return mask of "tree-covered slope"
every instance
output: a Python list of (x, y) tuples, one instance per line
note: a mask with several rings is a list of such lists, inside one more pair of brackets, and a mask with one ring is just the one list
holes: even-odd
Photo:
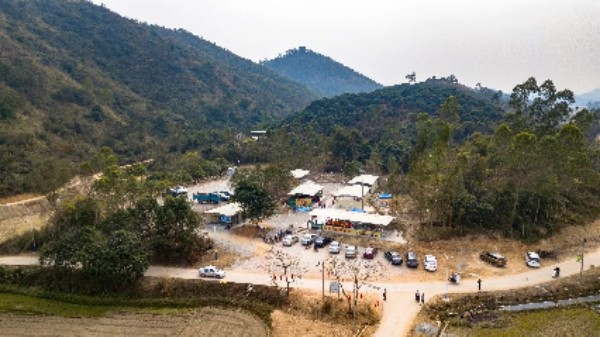
[(449, 78), (433, 79), (414, 84), (404, 84), (385, 88), (369, 93), (347, 94), (315, 101), (303, 110), (291, 116), (272, 130), (269, 142), (250, 147), (244, 151), (249, 160), (285, 162), (293, 166), (309, 167), (314, 170), (337, 171), (344, 169), (349, 165), (355, 169), (359, 164), (371, 172), (390, 172), (393, 166), (400, 165), (404, 171), (408, 170), (409, 158), (417, 141), (417, 130), (419, 124), (423, 125), (423, 116), (436, 117), (442, 110), (446, 114), (457, 115), (453, 137), (458, 142), (470, 137), (476, 131), (484, 133), (492, 132), (499, 121), (504, 117), (507, 106), (506, 98), (501, 92), (485, 88), (472, 89), (458, 83), (454, 77)]
[(221, 140), (209, 135), (217, 130), (246, 130), (255, 124), (276, 121), (307, 105), (315, 96), (308, 89), (261, 66), (181, 30), (170, 30), (123, 18), (107, 9), (85, 1), (47, 0), (2, 0), (0, 4), (0, 160), (0, 196), (35, 189), (34, 172), (43, 172), (49, 161), (60, 161), (60, 167), (85, 160), (101, 146), (109, 146), (125, 160), (148, 158), (167, 152), (180, 152), (213, 144)]
[(331, 134), (337, 126), (359, 129), (365, 137), (375, 140), (387, 130), (400, 126), (407, 127), (422, 112), (432, 115), (436, 115), (439, 108), (450, 96), (456, 97), (459, 105), (459, 114), (462, 127), (462, 134), (466, 135), (476, 131), (486, 131), (504, 115), (504, 104), (501, 93), (486, 88), (472, 89), (445, 79), (431, 79), (417, 84), (403, 84), (384, 88), (370, 93), (356, 94), (347, 94), (332, 98), (314, 101), (302, 111), (288, 118), (284, 124), (291, 125), (309, 125), (316, 130), (327, 135)]
[(266, 61), (260, 62), (266, 67), (276, 72), (285, 77), (301, 83), (325, 97), (329, 97), (347, 93), (371, 92), (383, 86), (361, 74), (328, 57), (307, 49), (304, 46), (297, 49), (288, 50), (285, 55)]

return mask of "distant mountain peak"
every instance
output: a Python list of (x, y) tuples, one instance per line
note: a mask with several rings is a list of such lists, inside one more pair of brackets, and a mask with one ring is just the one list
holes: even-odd
[(339, 95), (346, 93), (353, 93), (370, 92), (382, 88), (383, 86), (354, 70), (334, 60), (329, 57), (318, 53), (309, 49), (305, 46), (300, 46), (297, 48), (287, 50), (284, 55), (280, 55), (274, 59), (262, 61), (261, 64), (282, 76), (300, 83), (304, 85), (323, 96), (328, 97)]

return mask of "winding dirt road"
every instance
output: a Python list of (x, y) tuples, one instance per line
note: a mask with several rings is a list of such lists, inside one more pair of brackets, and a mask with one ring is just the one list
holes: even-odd
[[(476, 280), (469, 279), (458, 285), (450, 285), (445, 280), (445, 273), (437, 271), (443, 281), (433, 282), (401, 282), (387, 283), (375, 282), (370, 285), (387, 289), (387, 300), (384, 304), (383, 316), (378, 330), (375, 336), (380, 337), (396, 335), (403, 336), (407, 334), (413, 320), (421, 308), (414, 300), (414, 292), (418, 290), (425, 293), (427, 300), (447, 292), (454, 293), (466, 293), (478, 291)], [(509, 275), (502, 277), (482, 280), (482, 290), (487, 291), (506, 290), (532, 286), (551, 280), (552, 268), (560, 266), (562, 276), (574, 275), (580, 272), (581, 264), (572, 257), (557, 264), (538, 269), (533, 269), (524, 273)], [(152, 266), (146, 271), (146, 276), (192, 279), (198, 278), (198, 273), (196, 269), (190, 269), (156, 266)], [(226, 282), (262, 284), (268, 285), (272, 282), (269, 277), (263, 273), (254, 273), (234, 271), (227, 271)], [(33, 265), (38, 263), (37, 256), (8, 256), (0, 257), (0, 265)], [(322, 287), (322, 279), (300, 279), (294, 287), (316, 291), (320, 291)], [(591, 265), (600, 266), (600, 248), (585, 255), (585, 270)], [(325, 279), (326, 291), (330, 280)], [(351, 284), (343, 285), (351, 289)]]

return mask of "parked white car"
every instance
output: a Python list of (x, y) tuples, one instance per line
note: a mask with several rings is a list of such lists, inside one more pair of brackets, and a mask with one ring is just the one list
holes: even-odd
[(432, 271), (432, 272), (437, 270), (437, 260), (435, 256), (431, 255), (425, 255), (424, 262), (424, 269), (428, 271)]
[(291, 246), (299, 241), (298, 237), (295, 235), (286, 235), (282, 241), (283, 246)]
[(345, 257), (349, 259), (353, 259), (357, 257), (358, 249), (358, 247), (354, 246), (347, 246), (346, 249), (345, 253)]
[(304, 234), (300, 241), (302, 245), (307, 246), (311, 245), (313, 242), (313, 240), (318, 236), (315, 234)]
[(525, 261), (527, 265), (528, 266), (532, 268), (539, 268), (540, 266), (540, 258), (538, 254), (534, 252), (527, 252), (525, 255)]
[(340, 253), (341, 249), (341, 245), (340, 242), (336, 241), (334, 241), (330, 243), (329, 248), (329, 253), (332, 254), (336, 254)]
[(199, 269), (199, 276), (202, 277), (212, 277), (220, 279), (224, 277), (225, 277), (225, 272), (222, 270), (214, 266), (210, 265), (210, 266), (203, 267)]

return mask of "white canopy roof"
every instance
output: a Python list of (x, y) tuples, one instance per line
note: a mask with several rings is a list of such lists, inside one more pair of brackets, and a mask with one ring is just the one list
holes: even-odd
[(309, 170), (297, 169), (291, 171), (292, 176), (297, 179), (301, 179), (307, 176), (310, 172)]
[(339, 197), (353, 197), (360, 198), (369, 193), (370, 189), (369, 187), (364, 187), (360, 185), (349, 185), (343, 187), (334, 193), (334, 196)]
[(318, 208), (308, 213), (312, 216), (316, 216), (318, 222), (324, 222), (328, 219), (334, 219), (345, 220), (357, 223), (362, 223), (378, 225), (385, 226), (389, 225), (394, 219), (394, 217), (385, 215), (381, 215), (368, 213), (363, 213), (353, 212), (345, 210), (332, 208)]
[(227, 216), (233, 216), (241, 212), (242, 212), (242, 208), (239, 203), (233, 203), (227, 204), (205, 211), (205, 213), (222, 215)]
[(323, 186), (317, 184), (311, 181), (307, 181), (302, 184), (298, 186), (287, 194), (291, 196), (296, 195), (303, 195), (314, 196), (323, 190)]
[(350, 185), (359, 184), (370, 185), (368, 186), (373, 186), (379, 177), (380, 176), (377, 176), (365, 174), (366, 175), (355, 176), (352, 180), (347, 183)]

